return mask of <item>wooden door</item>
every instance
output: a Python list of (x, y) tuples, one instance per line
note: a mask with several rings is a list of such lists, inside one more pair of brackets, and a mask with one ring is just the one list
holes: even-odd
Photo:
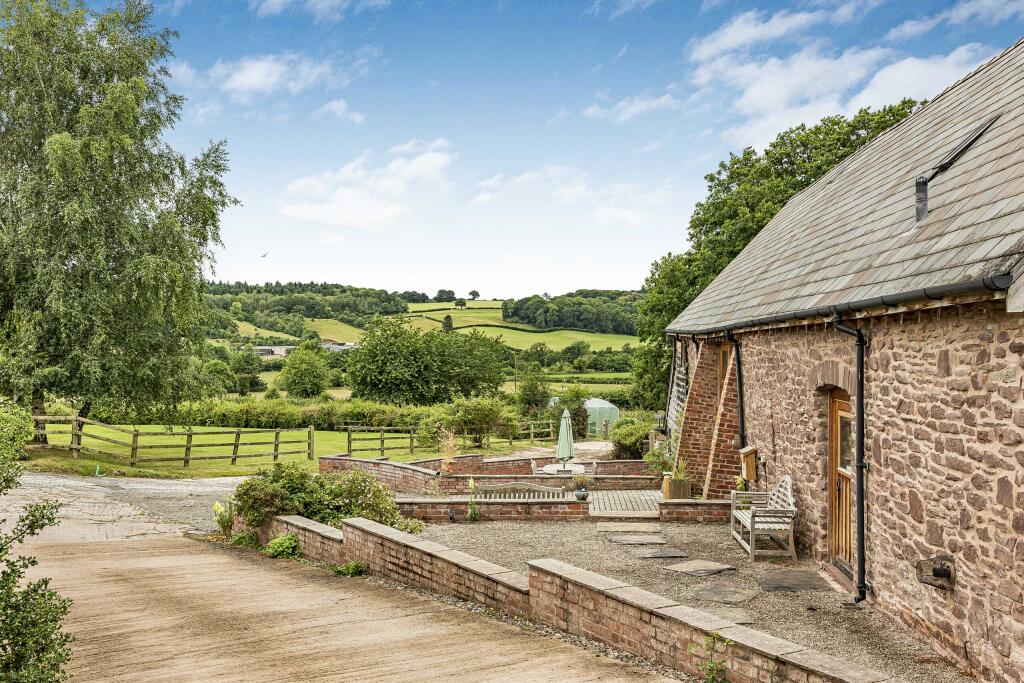
[(829, 548), (830, 560), (846, 574), (852, 576), (853, 552), (853, 530), (852, 523), (854, 450), (854, 416), (847, 392), (835, 389), (830, 398), (829, 463)]

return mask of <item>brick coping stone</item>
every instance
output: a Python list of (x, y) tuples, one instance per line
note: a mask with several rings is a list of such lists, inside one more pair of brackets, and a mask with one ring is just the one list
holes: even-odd
[(341, 455), (330, 455), (326, 456), (320, 456), (318, 460), (339, 461), (346, 461), (362, 463), (364, 464), (369, 463), (382, 464), (394, 467), (415, 471), (419, 473), (428, 475), (432, 477), (438, 475), (437, 471), (421, 467), (413, 464), (397, 462), (386, 460), (380, 460), (364, 458), (358, 458)]

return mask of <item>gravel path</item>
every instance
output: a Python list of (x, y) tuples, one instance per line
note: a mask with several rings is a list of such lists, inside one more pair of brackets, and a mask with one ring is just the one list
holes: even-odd
[[(911, 681), (927, 681), (931, 683), (968, 683), (976, 680), (962, 674), (889, 619), (869, 609), (850, 607), (847, 594), (828, 590), (793, 593), (762, 592), (757, 578), (780, 567), (815, 570), (816, 564), (807, 560), (772, 562), (760, 560), (754, 565), (730, 537), (726, 525), (698, 524), (661, 524), (660, 534), (669, 546), (688, 550), (691, 559), (706, 559), (733, 565), (737, 569), (701, 579), (663, 569), (681, 559), (640, 559), (642, 555), (662, 546), (623, 546), (609, 543), (595, 522), (489, 522), (474, 524), (439, 524), (429, 526), (423, 534), (426, 538), (524, 573), (527, 560), (539, 558), (559, 559), (706, 610), (734, 607), (747, 611), (752, 619), (751, 627)], [(747, 602), (732, 606), (700, 599), (695, 593), (707, 587), (757, 590), (757, 595)]]

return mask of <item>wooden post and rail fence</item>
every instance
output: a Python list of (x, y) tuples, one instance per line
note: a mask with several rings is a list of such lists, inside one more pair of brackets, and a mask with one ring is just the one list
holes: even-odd
[[(181, 461), (185, 468), (195, 461), (228, 460), (234, 466), (239, 460), (270, 457), (275, 463), (283, 456), (304, 454), (311, 461), (315, 456), (315, 426), (295, 428), (193, 430), (189, 429), (134, 429), (74, 416), (43, 416), (35, 416), (35, 435), (48, 437), (70, 435), (68, 449), (76, 459), (83, 450), (121, 458), (126, 457), (131, 466), (143, 466), (148, 463)], [(357, 425), (348, 425), (335, 430), (345, 434), (345, 452), (336, 454), (356, 456), (374, 452), (380, 459), (397, 452), (415, 455), (417, 450), (429, 450), (417, 445), (417, 428)], [(556, 421), (530, 421), (519, 424), (516, 431), (475, 435), (472, 430), (461, 430), (455, 436), (464, 448), (477, 447), (482, 439), (484, 448), (490, 448), (493, 439), (508, 442), (511, 448), (516, 441), (531, 443), (556, 440), (558, 434)], [(83, 446), (83, 437), (101, 443)], [(248, 452), (254, 447), (271, 447), (253, 452)], [(109, 446), (121, 447), (119, 453)], [(86, 426), (96, 427), (87, 433)], [(229, 437), (223, 440), (208, 437)]]

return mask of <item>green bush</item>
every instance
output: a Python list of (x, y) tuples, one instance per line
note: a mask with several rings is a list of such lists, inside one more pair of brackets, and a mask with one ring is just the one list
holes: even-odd
[(272, 558), (297, 559), (301, 556), (297, 536), (293, 533), (286, 533), (280, 535), (269, 541), (263, 549), (263, 553)]
[(674, 464), (671, 452), (667, 442), (660, 442), (653, 449), (649, 450), (643, 455), (643, 459), (647, 465), (650, 473), (657, 475), (672, 471)]
[(321, 353), (310, 349), (300, 348), (294, 351), (288, 356), (280, 375), (279, 380), (281, 387), (288, 391), (290, 396), (305, 398), (317, 396), (327, 388), (329, 383), (329, 369)]
[(277, 387), (271, 386), (266, 391), (263, 396), (263, 400), (274, 400), (280, 398), (280, 392)]
[(404, 530), (416, 532), (422, 529), (422, 523), (416, 520), (407, 520), (400, 515), (392, 493), (387, 486), (376, 481), (366, 471), (354, 470), (343, 475), (329, 474), (318, 475), (307, 471), (295, 463), (278, 463), (270, 470), (263, 470), (240, 484), (235, 493), (236, 509), (248, 526), (257, 527), (270, 517), (281, 514), (297, 514), (325, 524), (336, 526), (345, 518), (361, 517)]
[(563, 410), (569, 410), (574, 439), (581, 440), (587, 437), (589, 419), (585, 404), (590, 395), (584, 388), (573, 386), (565, 390), (557, 403), (553, 406), (551, 420), (560, 421)]
[(471, 436), (474, 444), (478, 447), (483, 445), (487, 435), (494, 434), (507, 438), (518, 430), (518, 416), (504, 403), (498, 399), (488, 398), (474, 398), (472, 399), (458, 399), (454, 402), (452, 410), (452, 425), (460, 432)]
[(229, 540), (230, 544), (234, 546), (255, 549), (259, 549), (260, 547), (258, 536), (255, 530), (249, 529), (232, 535)]
[(625, 459), (635, 459), (640, 458), (643, 451), (645, 441), (649, 433), (656, 425), (652, 422), (641, 421), (631, 417), (623, 417), (615, 425), (611, 431), (610, 438), (615, 448), (615, 457)]
[(366, 573), (368, 567), (366, 563), (361, 561), (348, 561), (341, 565), (335, 564), (331, 564), (329, 568), (336, 575), (340, 576), (353, 577), (360, 576)]
[(11, 461), (20, 460), (25, 457), (24, 446), (34, 437), (34, 424), (29, 411), (5, 398), (0, 397), (0, 459), (5, 459)]

